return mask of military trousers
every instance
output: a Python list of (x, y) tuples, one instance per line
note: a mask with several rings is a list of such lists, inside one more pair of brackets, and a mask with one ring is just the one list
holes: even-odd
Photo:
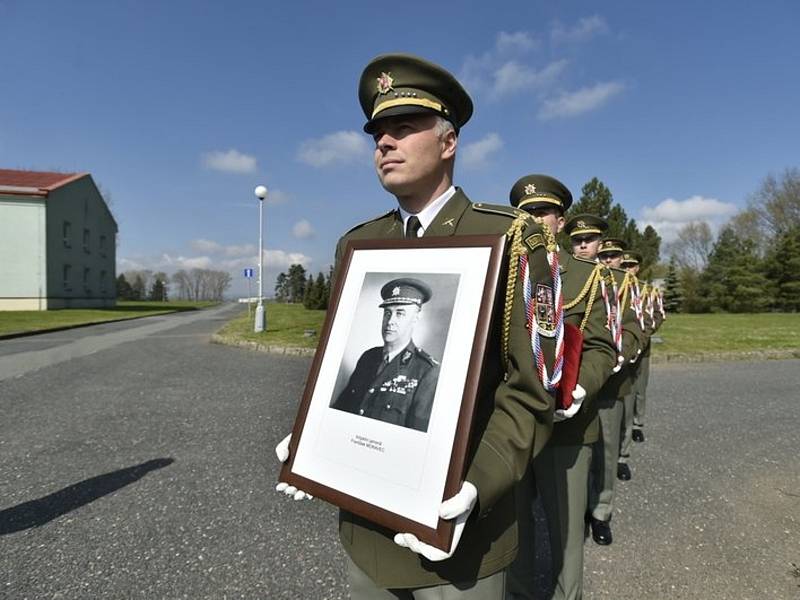
[(623, 408), (621, 418), (622, 421), (619, 442), (619, 462), (628, 463), (630, 456), (630, 450), (632, 443), (632, 435), (634, 419), (635, 395), (633, 391), (623, 398)]
[(617, 464), (619, 457), (619, 449), (623, 407), (623, 399), (616, 399), (611, 403), (598, 399), (600, 424), (601, 426), (600, 439), (593, 444), (592, 458), (589, 481), (589, 501), (588, 506), (591, 516), (597, 520), (608, 521), (612, 518), (615, 490)]
[(359, 568), (352, 560), (348, 558), (348, 579), (351, 600), (484, 600), (505, 600), (506, 588), (506, 573), (505, 569), (486, 577), (470, 582), (448, 584), (417, 588), (395, 588), (389, 589), (377, 587), (370, 577)]
[[(552, 598), (560, 600), (580, 600), (582, 596), (585, 520), (588, 498), (588, 478), (592, 452), (592, 445), (554, 445), (548, 444), (534, 460), (535, 481), (547, 521), (552, 560)], [(520, 529), (520, 548), (517, 558), (510, 568), (510, 590), (515, 593), (515, 597), (534, 600), (534, 541), (532, 535), (524, 535), (525, 530), (534, 528), (530, 497), (527, 506), (518, 500), (518, 522)]]
[(642, 362), (639, 374), (633, 386), (635, 397), (635, 402), (633, 418), (633, 427), (642, 428), (645, 424), (646, 393), (649, 382), (650, 362), (650, 346), (641, 357)]

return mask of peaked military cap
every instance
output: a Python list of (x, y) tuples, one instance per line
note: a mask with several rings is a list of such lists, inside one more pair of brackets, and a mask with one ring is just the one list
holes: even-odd
[(607, 238), (602, 240), (598, 251), (598, 255), (608, 253), (616, 252), (620, 253), (624, 252), (625, 246), (624, 242), (620, 239), (616, 238)]
[(567, 234), (572, 237), (573, 236), (596, 234), (600, 235), (608, 229), (608, 225), (606, 221), (598, 216), (585, 213), (572, 216), (566, 223), (564, 228)]
[(572, 195), (565, 185), (553, 177), (539, 174), (533, 174), (522, 177), (515, 183), (510, 192), (510, 202), (512, 206), (529, 211), (541, 207), (558, 207), (562, 213), (572, 205)]
[(638, 252), (630, 250), (632, 251), (624, 251), (623, 256), (622, 266), (627, 266), (637, 265), (641, 263), (642, 259), (642, 255)]
[(366, 133), (374, 133), (376, 120), (390, 116), (421, 113), (436, 114), (450, 121), (457, 132), (470, 118), (473, 111), (472, 99), (453, 75), (440, 66), (413, 55), (397, 53), (381, 55), (375, 58), (365, 67), (360, 79), (358, 93), (361, 106), (367, 119), (364, 129)]
[(399, 278), (390, 281), (381, 288), (381, 295), (383, 300), (379, 307), (383, 308), (390, 305), (407, 305), (412, 304), (419, 307), (431, 298), (432, 292), (429, 286), (423, 281), (413, 278)]

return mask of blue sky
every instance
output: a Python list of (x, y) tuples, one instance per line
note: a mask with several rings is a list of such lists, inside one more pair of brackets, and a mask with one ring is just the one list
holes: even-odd
[(374, 55), (393, 51), (412, 52), (444, 65), (464, 82), (477, 105), (473, 119), (462, 131), (455, 180), (474, 201), (506, 203), (511, 185), (523, 174), (545, 172), (560, 178), (578, 197), (582, 184), (595, 175), (605, 182), (633, 218), (654, 225), (667, 240), (684, 223), (701, 218), (718, 225), (740, 209), (765, 176), (800, 163), (798, 2), (468, 2), (436, 3), (407, 1), (393, 5), (370, 2), (45, 2), (0, 0), (0, 167), (89, 172), (110, 196), (119, 227), (118, 268), (174, 269), (196, 266), (231, 270), (237, 295), (247, 289), (240, 269), (257, 264), (258, 210), (253, 188), (262, 182), (272, 191), (265, 211), (266, 287), (271, 292), (274, 275), (298, 261), (314, 272), (328, 269), (337, 238), (352, 225), (393, 208), (394, 200), (379, 187), (371, 165), (371, 139), (360, 130), (364, 120), (355, 95), (361, 69)]

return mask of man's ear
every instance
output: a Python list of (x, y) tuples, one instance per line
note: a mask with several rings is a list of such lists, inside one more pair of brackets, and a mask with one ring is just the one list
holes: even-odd
[(454, 130), (448, 130), (441, 140), (442, 144), (442, 159), (446, 160), (454, 157), (455, 155), (458, 142), (458, 137)]

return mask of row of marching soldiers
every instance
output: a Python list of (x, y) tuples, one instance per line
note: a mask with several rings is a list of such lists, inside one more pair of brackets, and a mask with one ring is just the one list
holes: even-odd
[(555, 233), (566, 232), (571, 240), (571, 252), (561, 247), (558, 254), (563, 310), (565, 360), (552, 438), (534, 461), (520, 485), (518, 495), (519, 553), (509, 572), (509, 596), (514, 599), (535, 597), (533, 504), (538, 495), (546, 517), (553, 563), (552, 598), (574, 600), (582, 597), (584, 539), (588, 522), (593, 540), (600, 545), (611, 544), (616, 479), (629, 480), (632, 474), (629, 465), (631, 441), (643, 442), (646, 391), (649, 370), (650, 338), (665, 318), (662, 292), (637, 277), (642, 256), (617, 238), (607, 236), (608, 224), (595, 214), (577, 214), (565, 221), (565, 214), (572, 202), (572, 195), (560, 181), (546, 175), (530, 175), (519, 179), (510, 192), (511, 205), (530, 213)]

